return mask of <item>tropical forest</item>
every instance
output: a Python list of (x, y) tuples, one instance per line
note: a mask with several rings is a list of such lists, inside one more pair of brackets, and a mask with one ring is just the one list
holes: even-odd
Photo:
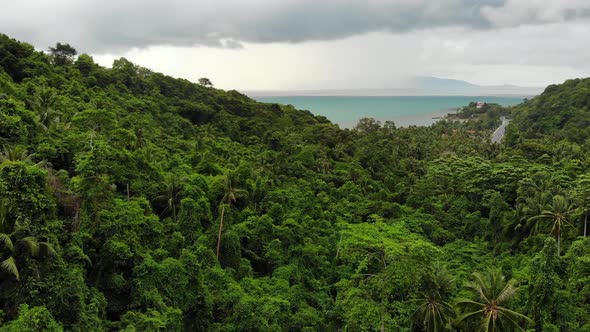
[[(489, 111), (478, 112), (466, 104), (461, 119), (449, 118), (428, 126), (397, 127), (394, 122), (363, 118), (352, 128), (342, 128), (323, 117), (290, 105), (258, 102), (237, 91), (217, 89), (206, 77), (195, 83), (158, 73), (120, 57), (109, 68), (98, 65), (90, 55), (78, 53), (74, 45), (58, 43), (44, 52), (0, 33), (0, 331), (503, 331), (590, 331), (590, 243), (588, 225), (590, 209), (590, 79), (574, 79), (546, 87), (543, 93), (514, 106), (488, 105)], [(505, 117), (510, 121), (501, 142), (492, 142), (491, 135)]]

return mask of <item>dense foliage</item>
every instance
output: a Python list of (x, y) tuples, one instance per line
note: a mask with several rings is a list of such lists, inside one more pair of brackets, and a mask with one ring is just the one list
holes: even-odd
[(520, 105), (515, 109), (515, 116), (519, 121), (513, 136), (515, 141), (524, 139), (541, 141), (545, 139), (552, 141), (565, 140), (583, 145), (590, 136), (590, 78), (569, 80), (560, 85), (551, 85), (546, 88), (543, 94)]
[(423, 331), (509, 331), (527, 328), (539, 331), (590, 331), (590, 241), (583, 236), (590, 190), (590, 144), (586, 139), (590, 80), (568, 81), (511, 110), (513, 116), (505, 146), (489, 142), (490, 122), (440, 122), (430, 127), (399, 128), (364, 118), (354, 130), (344, 130), (321, 117), (283, 105), (258, 103), (235, 91), (216, 90), (210, 83), (197, 84), (152, 72), (121, 58), (109, 69), (98, 66), (87, 54), (78, 55), (68, 44), (59, 44), (47, 54), (0, 34), (0, 315), (1, 331), (278, 331)]

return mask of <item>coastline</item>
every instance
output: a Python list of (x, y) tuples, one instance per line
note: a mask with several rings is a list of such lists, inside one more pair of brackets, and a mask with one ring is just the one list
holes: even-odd
[(428, 126), (438, 121), (449, 118), (449, 114), (456, 114), (463, 107), (474, 101), (484, 101), (490, 103), (497, 103), (504, 106), (520, 104), (526, 96), (503, 97), (499, 96), (357, 96), (290, 96), (288, 97), (260, 97), (255, 99), (260, 102), (273, 103), (285, 105), (292, 105), (295, 109), (307, 110), (316, 115), (325, 117), (343, 128), (353, 128), (359, 120), (364, 117), (373, 118), (379, 121), (392, 121), (399, 127), (415, 126)]

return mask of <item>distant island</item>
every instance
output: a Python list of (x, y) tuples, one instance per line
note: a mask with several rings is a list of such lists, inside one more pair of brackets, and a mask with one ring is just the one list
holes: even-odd
[(509, 84), (493, 86), (489, 86), (477, 85), (466, 81), (460, 80), (427, 76), (417, 76), (407, 80), (403, 87), (381, 88), (345, 89), (298, 90), (261, 90), (243, 91), (243, 93), (251, 97), (307, 96), (526, 96), (531, 97), (539, 94), (543, 91), (543, 87), (523, 87)]

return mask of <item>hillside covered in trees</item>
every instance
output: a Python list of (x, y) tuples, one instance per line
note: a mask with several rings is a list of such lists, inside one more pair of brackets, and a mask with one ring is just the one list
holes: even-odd
[(0, 331), (499, 331), (590, 331), (590, 241), (585, 236), (590, 193), (590, 78), (548, 87), (542, 95), (496, 114), (512, 114), (505, 144), (490, 144), (489, 133), (498, 119), (492, 117), (462, 123), (443, 121), (429, 127), (396, 128), (394, 123), (363, 119), (354, 130), (341, 129), (324, 118), (283, 105), (259, 103), (238, 92), (214, 89), (208, 81), (197, 84), (150, 71), (121, 58), (110, 69), (98, 66), (87, 54), (78, 55), (70, 45), (58, 44), (47, 53), (35, 51), (33, 47), (0, 34)]

